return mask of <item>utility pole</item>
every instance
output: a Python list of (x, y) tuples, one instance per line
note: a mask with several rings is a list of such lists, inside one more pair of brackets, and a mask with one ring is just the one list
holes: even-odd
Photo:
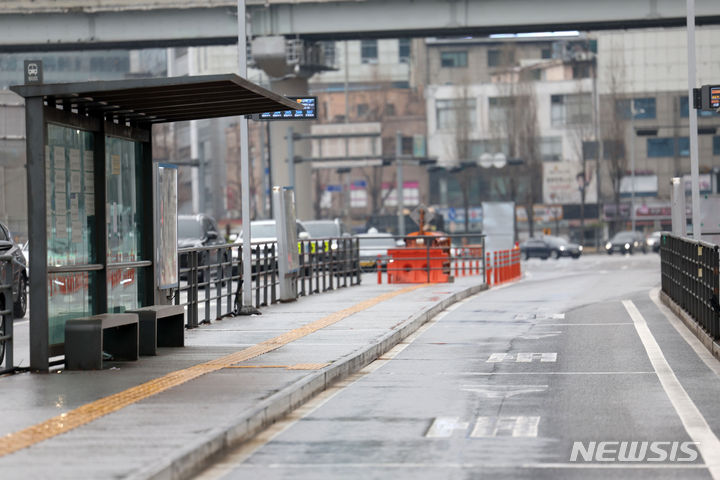
[[(261, 312), (252, 306), (251, 257), (251, 242), (250, 199), (248, 126), (247, 119), (243, 116), (240, 120), (241, 183), (241, 203), (242, 239), (243, 243), (242, 254), (242, 306), (239, 313), (247, 315)], [(247, 78), (246, 21), (245, 0), (238, 0), (237, 8), (238, 24), (238, 55), (239, 75), (243, 78)]]
[[(692, 213), (693, 240), (701, 240), (700, 210), (699, 187), (698, 144), (697, 112), (696, 108), (689, 108), (689, 126), (690, 130), (689, 134), (691, 161), (691, 181)], [(689, 107), (693, 107), (693, 90), (696, 84), (696, 60), (695, 37), (695, 0), (687, 0), (687, 18), (688, 72), (688, 102)]]
[(398, 235), (403, 236), (405, 235), (404, 209), (404, 193), (403, 189), (404, 185), (403, 176), (402, 153), (402, 133), (397, 130), (396, 137), (396, 176), (397, 186), (396, 185), (397, 200)]

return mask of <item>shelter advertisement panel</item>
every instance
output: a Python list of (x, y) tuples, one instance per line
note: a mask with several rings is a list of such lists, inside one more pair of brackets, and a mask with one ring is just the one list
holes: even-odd
[(166, 164), (155, 164), (156, 190), (155, 222), (156, 240), (155, 251), (156, 273), (156, 282), (160, 289), (176, 288), (179, 284), (177, 241), (177, 166)]

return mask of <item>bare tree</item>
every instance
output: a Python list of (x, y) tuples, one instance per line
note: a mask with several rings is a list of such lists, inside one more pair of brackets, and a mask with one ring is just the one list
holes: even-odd
[(620, 188), (622, 179), (626, 174), (628, 166), (625, 151), (626, 112), (623, 111), (625, 99), (621, 97), (621, 76), (622, 72), (620, 68), (612, 68), (608, 86), (608, 93), (601, 109), (600, 120), (602, 125), (604, 158), (606, 162), (613, 192), (613, 199), (616, 211), (613, 232), (617, 227), (620, 214), (620, 199), (621, 193)]

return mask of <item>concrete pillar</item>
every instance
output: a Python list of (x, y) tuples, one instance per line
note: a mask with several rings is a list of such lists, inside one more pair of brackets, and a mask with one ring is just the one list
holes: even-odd
[[(292, 126), (295, 134), (310, 134), (310, 124), (308, 120), (302, 121), (286, 121), (278, 120), (270, 122), (271, 160), (272, 177), (274, 185), (281, 186), (288, 186), (290, 181), (289, 171), (287, 141), (285, 137), (287, 133), (288, 127)], [(295, 195), (297, 216), (300, 220), (313, 218), (312, 197), (312, 171), (309, 163), (297, 163), (295, 167)], [(286, 96), (308, 96), (308, 79), (303, 77), (271, 80), (271, 91)], [(309, 140), (301, 140), (294, 143), (294, 153), (296, 157), (309, 158), (311, 154), (311, 144)]]

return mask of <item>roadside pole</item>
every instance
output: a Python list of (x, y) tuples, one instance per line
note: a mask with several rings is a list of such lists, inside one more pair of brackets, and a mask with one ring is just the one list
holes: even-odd
[[(249, 156), (248, 133), (248, 123), (247, 118), (243, 116), (240, 120), (241, 180), (241, 201), (242, 243), (242, 304), (239, 313), (245, 314), (260, 313), (252, 307), (251, 256), (250, 194), (249, 177)], [(245, 0), (238, 0), (237, 12), (238, 18), (238, 55), (239, 75), (243, 78), (247, 78)]]
[(404, 185), (403, 176), (402, 153), (402, 134), (399, 130), (396, 134), (396, 153), (395, 157), (396, 165), (396, 179), (397, 183), (396, 185), (397, 207), (398, 229), (398, 235), (405, 236), (404, 208), (404, 194), (403, 189)]
[[(699, 182), (698, 149), (698, 139), (697, 110), (694, 108), (689, 108), (689, 134), (691, 161), (691, 181), (692, 215), (693, 239), (700, 240), (701, 236), (700, 213)], [(693, 90), (696, 85), (696, 60), (695, 37), (695, 0), (687, 0), (687, 33), (688, 55), (688, 98), (690, 107), (694, 104), (693, 97)]]

